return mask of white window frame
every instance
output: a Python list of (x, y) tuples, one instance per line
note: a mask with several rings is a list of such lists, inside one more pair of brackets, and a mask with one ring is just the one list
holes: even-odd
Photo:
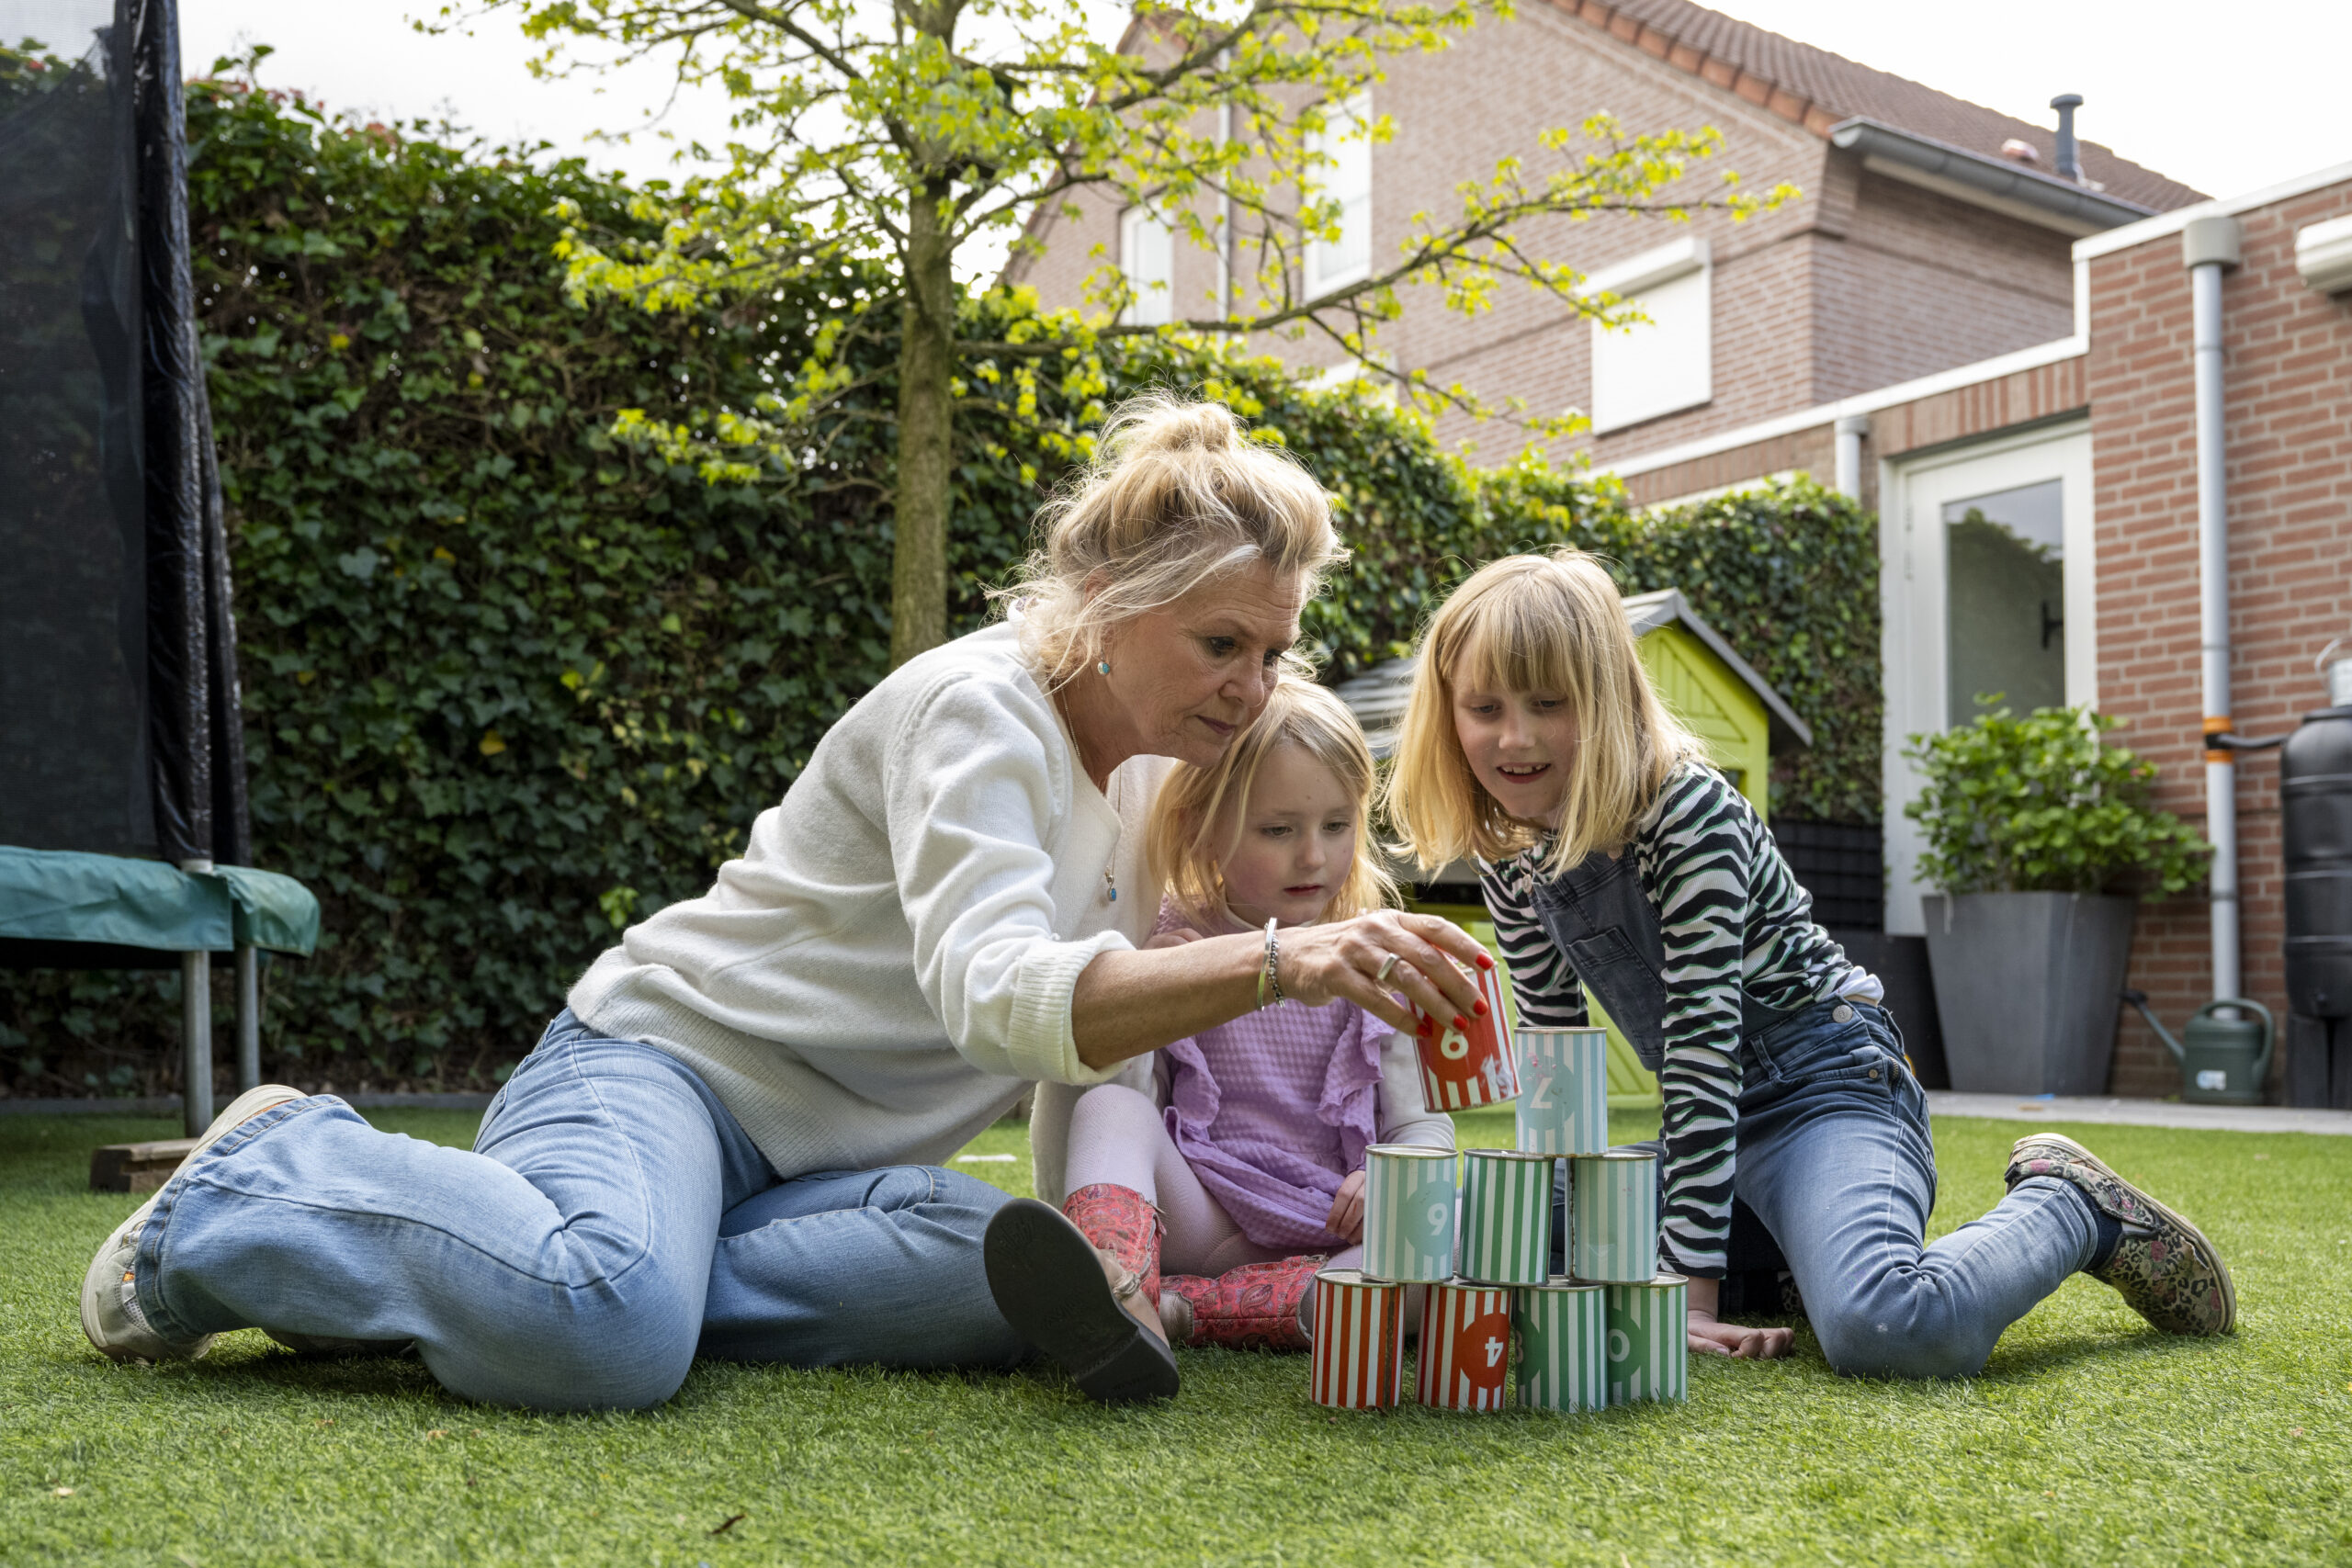
[(1596, 435), (1709, 403), (1713, 393), (1713, 291), (1711, 243), (1703, 238), (1687, 236), (1591, 273), (1577, 288), (1582, 297), (1613, 294), (1638, 309), (1645, 292), (1699, 276), (1699, 290), (1705, 302), (1696, 323), (1697, 349), (1703, 368), (1698, 381), (1666, 402), (1649, 401), (1622, 407), (1605, 393), (1604, 365), (1610, 357), (1638, 346), (1645, 323), (1613, 330), (1596, 320), (1591, 328), (1591, 391), (1589, 414)]
[(1902, 753), (1912, 733), (1939, 733), (1952, 726), (1949, 685), (1949, 589), (1946, 503), (2055, 479), (2062, 481), (2066, 703), (2097, 706), (2098, 669), (2096, 540), (2090, 425), (2079, 417), (1936, 450), (1917, 457), (1883, 462), (1880, 467), (1882, 637), (1883, 682), (1883, 813), (1887, 892), (1885, 927), (1893, 934), (1923, 934), (1925, 928), (1916, 866), (1926, 840), (1903, 810), (1924, 788), (1924, 780)]
[[(1330, 164), (1315, 164), (1315, 175), (1344, 180), (1351, 166), (1361, 170), (1362, 186), (1360, 195), (1336, 186), (1330, 192), (1342, 201), (1342, 233), (1349, 234), (1348, 206), (1362, 203), (1356, 220), (1362, 224), (1363, 260), (1333, 271), (1324, 271), (1324, 256), (1334, 247), (1318, 239), (1307, 240), (1303, 266), (1306, 293), (1311, 299), (1371, 276), (1372, 229), (1374, 187), (1371, 133), (1373, 122), (1371, 95), (1367, 90), (1326, 106), (1326, 129), (1308, 137), (1308, 152), (1331, 159)], [(1320, 185), (1310, 185), (1309, 196), (1325, 194)]]
[[(1119, 266), (1134, 299), (1122, 312), (1122, 324), (1162, 326), (1174, 321), (1175, 244), (1172, 228), (1146, 207), (1135, 205), (1121, 214), (1119, 234)], [(1168, 268), (1165, 279), (1139, 279), (1136, 269), (1140, 243), (1147, 229), (1157, 231)], [(1159, 288), (1146, 287), (1156, 282)]]

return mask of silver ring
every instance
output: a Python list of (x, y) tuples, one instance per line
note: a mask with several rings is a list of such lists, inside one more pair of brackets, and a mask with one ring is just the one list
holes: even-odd
[(1400, 961), (1397, 954), (1391, 953), (1385, 955), (1375, 974), (1375, 983), (1385, 985)]

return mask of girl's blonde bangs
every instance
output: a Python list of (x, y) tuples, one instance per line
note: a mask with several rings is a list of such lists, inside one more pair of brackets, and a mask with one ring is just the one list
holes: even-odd
[[(1573, 681), (1574, 649), (1559, 601), (1522, 577), (1498, 586), (1464, 628), (1449, 663), (1475, 691), (1568, 693)], [(1449, 671), (1445, 682), (1451, 693), (1458, 691), (1462, 683)]]
[(1668, 773), (1685, 759), (1703, 759), (1703, 746), (1663, 706), (1651, 685), (1615, 585), (1596, 557), (1563, 550), (1492, 561), (1471, 576), (1438, 611), (1427, 630), (1385, 800), (1408, 853), (1426, 869), (1473, 854), (1492, 863), (1540, 840), (1542, 827), (1510, 817), (1477, 781), (1460, 743), (1453, 712), (1458, 681), (1481, 693), (1547, 694), (1566, 701), (1577, 717), (1578, 740), (1546, 870), (1557, 874), (1595, 851), (1623, 843)]
[[(1353, 863), (1326, 908), (1324, 920), (1340, 920), (1395, 903), (1396, 886), (1377, 857), (1371, 816), (1378, 780), (1375, 761), (1357, 720), (1334, 694), (1308, 680), (1287, 676), (1276, 685), (1259, 718), (1229, 746), (1216, 765), (1204, 769), (1181, 763), (1171, 770), (1154, 802), (1145, 845), (1149, 870), (1186, 918), (1208, 924), (1227, 912), (1218, 863), (1245, 829), (1250, 799), (1264, 761), (1281, 744), (1298, 744), (1333, 774), (1353, 798), (1358, 824)], [(1211, 840), (1228, 808), (1235, 818), (1235, 840), (1220, 844)]]

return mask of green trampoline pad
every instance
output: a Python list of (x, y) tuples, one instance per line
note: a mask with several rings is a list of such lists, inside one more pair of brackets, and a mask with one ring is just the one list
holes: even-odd
[(307, 957), (316, 946), (322, 919), (319, 902), (306, 887), (291, 877), (245, 867), (222, 866), (210, 873), (186, 873), (162, 862), (67, 852), (46, 852), (0, 846), (0, 939), (101, 943), (166, 952), (226, 952), (242, 945)]

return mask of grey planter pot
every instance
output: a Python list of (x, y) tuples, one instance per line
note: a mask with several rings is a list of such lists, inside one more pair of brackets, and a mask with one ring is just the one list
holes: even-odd
[(2137, 901), (2130, 897), (2049, 893), (1978, 893), (1923, 897), (1928, 946), (1951, 1088), (1962, 1092), (2095, 1096), (2106, 1089)]

